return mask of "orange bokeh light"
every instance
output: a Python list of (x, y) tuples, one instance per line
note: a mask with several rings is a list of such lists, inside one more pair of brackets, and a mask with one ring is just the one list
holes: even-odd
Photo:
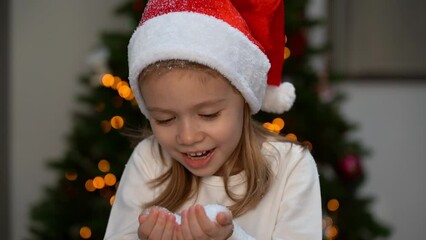
[(85, 186), (86, 190), (90, 192), (92, 192), (96, 190), (96, 189), (93, 184), (93, 180), (91, 179), (90, 179), (86, 181)]
[(104, 133), (109, 133), (107, 132), (111, 131), (111, 126), (110, 121), (104, 120), (101, 122), (101, 128)]
[(116, 178), (114, 174), (110, 173), (106, 174), (104, 177), (104, 181), (107, 186), (111, 186), (115, 185), (116, 181)]
[(94, 178), (93, 181), (93, 186), (97, 189), (103, 189), (101, 188), (105, 187), (105, 182), (103, 178), (99, 176), (98, 176)]
[(327, 206), (328, 210), (331, 211), (337, 211), (338, 207), (339, 209), (339, 205), (340, 205), (338, 200), (336, 199), (332, 199), (328, 201)]
[(272, 124), (276, 125), (279, 129), (280, 130), (284, 128), (285, 124), (284, 120), (280, 118), (275, 118), (272, 123)]
[(65, 178), (70, 181), (75, 181), (77, 179), (78, 175), (76, 171), (72, 170), (68, 171), (65, 174)]
[(284, 137), (288, 138), (293, 141), (297, 141), (297, 136), (295, 134), (291, 133), (288, 134)]
[(86, 226), (83, 226), (80, 230), (80, 237), (84, 239), (89, 239), (91, 237), (92, 233), (90, 228)]
[(113, 203), (115, 199), (115, 195), (111, 196), (109, 203), (110, 201), (110, 205), (113, 205)]
[(98, 163), (98, 169), (103, 172), (108, 172), (110, 169), (110, 164), (107, 160), (103, 159), (104, 160), (100, 160)]
[(285, 47), (284, 52), (284, 58), (285, 60), (289, 58), (291, 54), (291, 52), (289, 48)]
[(111, 74), (104, 74), (101, 79), (101, 81), (103, 85), (103, 86), (108, 87), (109, 87), (113, 86), (114, 82), (114, 76)]
[(113, 116), (115, 117), (111, 118), (110, 122), (112, 127), (116, 129), (119, 129), (123, 127), (124, 125), (124, 119), (120, 116)]
[(132, 92), (129, 86), (125, 85), (123, 85), (118, 88), (119, 95), (123, 98), (126, 99), (132, 94)]

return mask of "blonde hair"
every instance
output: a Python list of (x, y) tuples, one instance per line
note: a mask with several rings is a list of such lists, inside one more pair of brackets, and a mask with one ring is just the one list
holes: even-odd
[[(234, 217), (238, 217), (257, 205), (269, 189), (272, 182), (272, 171), (267, 160), (261, 151), (263, 142), (272, 138), (281, 141), (288, 141), (284, 138), (270, 132), (252, 119), (250, 109), (247, 102), (244, 107), (244, 114), (242, 135), (238, 144), (228, 161), (225, 162), (223, 168), (223, 178), (226, 195), (235, 202), (232, 206), (227, 206), (232, 212)], [(160, 176), (150, 182), (153, 187), (159, 187), (166, 183), (166, 186), (159, 196), (146, 204), (144, 207), (159, 206), (164, 207), (172, 211), (176, 211), (188, 200), (196, 195), (201, 183), (201, 178), (193, 174), (177, 161), (173, 161), (170, 169)], [(173, 68), (198, 69), (203, 69), (217, 76), (218, 72), (211, 69), (203, 65), (191, 62), (179, 60), (172, 60), (153, 64), (147, 67), (141, 74), (139, 80), (140, 82), (147, 78), (151, 77), (154, 73), (159, 75)], [(246, 193), (242, 196), (234, 193), (229, 189), (228, 180), (237, 164), (242, 167), (246, 175)], [(161, 145), (158, 146), (161, 154)], [(244, 159), (241, 163), (237, 162)], [(164, 161), (163, 155), (161, 160)]]

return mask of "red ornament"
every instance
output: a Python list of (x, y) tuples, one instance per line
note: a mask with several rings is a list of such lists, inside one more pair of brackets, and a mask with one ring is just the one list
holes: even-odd
[(288, 40), (287, 45), (291, 52), (293, 57), (296, 58), (303, 57), (301, 56), (305, 55), (307, 48), (307, 41), (305, 32), (302, 30), (300, 30), (288, 36)]
[(341, 172), (344, 178), (348, 180), (353, 180), (357, 179), (362, 176), (363, 172), (363, 169), (359, 157), (355, 155), (351, 154), (347, 155), (340, 161), (339, 166)]
[(144, 4), (145, 5), (143, 1), (141, 0), (136, 0), (133, 4), (133, 9), (137, 12), (143, 12), (144, 8)]

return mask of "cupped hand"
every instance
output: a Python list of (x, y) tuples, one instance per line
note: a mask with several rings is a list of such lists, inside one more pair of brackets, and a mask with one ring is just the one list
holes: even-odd
[(227, 211), (218, 213), (216, 217), (216, 221), (211, 221), (206, 214), (204, 208), (200, 205), (196, 205), (185, 210), (181, 213), (181, 225), (176, 227), (175, 235), (174, 238), (178, 240), (219, 240), (228, 239), (232, 235), (233, 231), (233, 219), (232, 214), (229, 210)]
[(175, 229), (177, 225), (175, 220), (175, 216), (160, 209), (155, 207), (154, 207), (149, 210), (149, 214), (142, 213), (139, 217), (139, 222), (138, 235), (139, 239), (144, 240), (169, 240), (176, 239), (173, 237)]

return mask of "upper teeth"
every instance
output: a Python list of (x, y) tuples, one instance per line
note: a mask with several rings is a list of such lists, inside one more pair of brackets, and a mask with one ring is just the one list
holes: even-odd
[(201, 156), (205, 154), (206, 154), (207, 151), (202, 151), (204, 152), (198, 152), (188, 153), (188, 155), (192, 157)]

